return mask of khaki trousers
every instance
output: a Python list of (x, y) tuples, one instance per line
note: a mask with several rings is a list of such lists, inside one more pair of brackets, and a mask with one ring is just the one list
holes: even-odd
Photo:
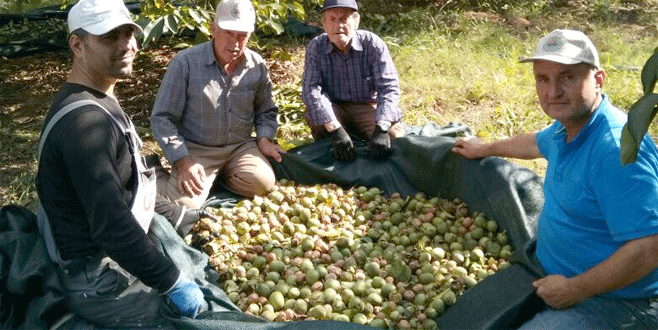
[(244, 143), (217, 147), (209, 147), (186, 141), (190, 157), (197, 163), (201, 164), (205, 170), (206, 179), (203, 185), (203, 191), (200, 195), (192, 196), (186, 194), (178, 187), (178, 173), (173, 167), (171, 173), (164, 171), (158, 171), (158, 191), (162, 196), (179, 205), (184, 205), (189, 208), (200, 208), (207, 198), (216, 179), (223, 180), (219, 183), (230, 191), (242, 196), (249, 197), (256, 195), (262, 195), (270, 189), (275, 183), (275, 175), (271, 166), (266, 158), (260, 151), (254, 139)]
[[(350, 134), (355, 135), (364, 140), (370, 140), (375, 128), (375, 114), (377, 103), (339, 103), (341, 104), (332, 103), (333, 110), (339, 122), (344, 126), (346, 131)], [(391, 139), (403, 136), (405, 131), (400, 122), (395, 122), (389, 129), (389, 135)], [(323, 125), (317, 126), (310, 126), (314, 139), (317, 140), (327, 137), (328, 133)], [(308, 117), (306, 116), (307, 123), (309, 123)]]

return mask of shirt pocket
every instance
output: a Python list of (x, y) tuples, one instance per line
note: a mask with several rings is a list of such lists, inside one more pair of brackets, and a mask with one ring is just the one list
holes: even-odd
[(254, 126), (254, 119), (255, 115), (254, 108), (255, 91), (235, 91), (231, 93), (230, 100), (231, 105), (229, 109), (229, 115), (231, 122), (232, 129), (231, 130), (237, 137), (245, 139), (250, 136)]
[(372, 94), (376, 92), (376, 80), (374, 76), (375, 75), (369, 74), (364, 78), (362, 87), (359, 92), (358, 90), (359, 96), (359, 98), (365, 98), (367, 99), (372, 97)]
[(253, 123), (254, 117), (254, 109), (255, 91), (232, 91), (230, 98), (231, 105), (230, 110), (231, 117), (243, 121)]

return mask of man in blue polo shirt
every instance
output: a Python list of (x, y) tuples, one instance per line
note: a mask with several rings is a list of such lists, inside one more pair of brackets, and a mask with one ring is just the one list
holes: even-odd
[(398, 106), (400, 96), (398, 75), (387, 47), (383, 40), (373, 33), (365, 30), (357, 30), (360, 19), (356, 0), (325, 0), (322, 11), (322, 24), (325, 32), (310, 41), (306, 51), (305, 65), (302, 83), (302, 98), (307, 108), (305, 118), (315, 139), (329, 137), (333, 138), (332, 149), (334, 157), (341, 160), (350, 160), (355, 157), (354, 146), (349, 134), (369, 142), (373, 157), (379, 159), (387, 157), (390, 152), (390, 139), (404, 135), (404, 130), (400, 122), (403, 113)]
[(532, 282), (537, 294), (550, 307), (524, 324), (521, 329), (658, 329), (658, 303), (655, 298), (658, 293), (658, 182), (658, 151), (650, 137), (645, 134), (635, 163), (622, 166), (620, 158), (620, 136), (628, 116), (611, 104), (609, 98), (601, 92), (606, 73), (600, 67), (597, 51), (589, 39), (581, 32), (568, 30), (555, 30), (540, 40), (534, 56), (521, 62), (532, 62), (539, 102), (545, 113), (555, 120), (553, 124), (538, 132), (528, 133), (486, 144), (474, 137), (458, 139), (452, 151), (469, 158), (496, 156), (530, 159), (544, 157), (548, 162), (544, 186), (545, 203), (538, 222), (536, 255), (548, 276)]

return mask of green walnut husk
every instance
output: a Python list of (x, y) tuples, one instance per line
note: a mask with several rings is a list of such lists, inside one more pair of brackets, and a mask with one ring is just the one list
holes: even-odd
[(311, 186), (298, 185), (291, 181), (280, 180), (268, 194), (241, 201), (235, 208), (208, 208), (217, 218), (200, 220), (186, 240), (209, 255), (209, 264), (219, 273), (221, 285), (231, 300), (245, 312), (273, 321), (286, 321), (319, 319), (348, 321), (380, 328), (417, 329), (436, 329), (435, 319), (464, 292), (488, 276), (509, 265), (509, 257), (513, 251), (505, 232), (501, 231), (496, 221), (482, 213), (471, 212), (466, 204), (459, 200), (449, 200), (420, 193), (413, 196), (402, 196), (396, 193), (386, 196), (379, 188), (362, 186), (344, 189), (334, 184), (326, 184)]

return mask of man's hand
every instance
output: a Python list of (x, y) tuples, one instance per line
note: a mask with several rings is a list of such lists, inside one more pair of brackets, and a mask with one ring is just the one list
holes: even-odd
[(282, 160), (281, 154), (285, 152), (279, 145), (273, 142), (269, 139), (265, 137), (258, 138), (258, 146), (261, 152), (267, 157), (273, 158), (276, 162), (280, 163)]
[(561, 275), (550, 275), (537, 280), (531, 284), (536, 288), (536, 294), (549, 306), (556, 309), (561, 309), (571, 307), (583, 299), (587, 298), (587, 294), (583, 292), (576, 286), (571, 284), (568, 278)]
[(190, 156), (186, 156), (176, 161), (174, 165), (178, 173), (178, 187), (180, 191), (189, 195), (190, 196), (195, 196), (201, 194), (203, 190), (203, 182), (206, 178), (204, 169), (202, 165), (194, 162)]
[(466, 136), (468, 137), (458, 138), (456, 141), (452, 149), (451, 148), (452, 152), (462, 155), (466, 158), (471, 159), (482, 158), (487, 156), (486, 144), (478, 138), (474, 136)]
[(332, 147), (332, 153), (335, 159), (348, 161), (355, 159), (355, 152), (352, 140), (351, 139), (345, 130), (342, 126), (330, 133), (333, 140)]
[(370, 144), (371, 154), (374, 159), (386, 159), (390, 155), (391, 151), (390, 143), (390, 138), (388, 132), (384, 132), (379, 125), (376, 124), (374, 132), (371, 139), (369, 143)]

